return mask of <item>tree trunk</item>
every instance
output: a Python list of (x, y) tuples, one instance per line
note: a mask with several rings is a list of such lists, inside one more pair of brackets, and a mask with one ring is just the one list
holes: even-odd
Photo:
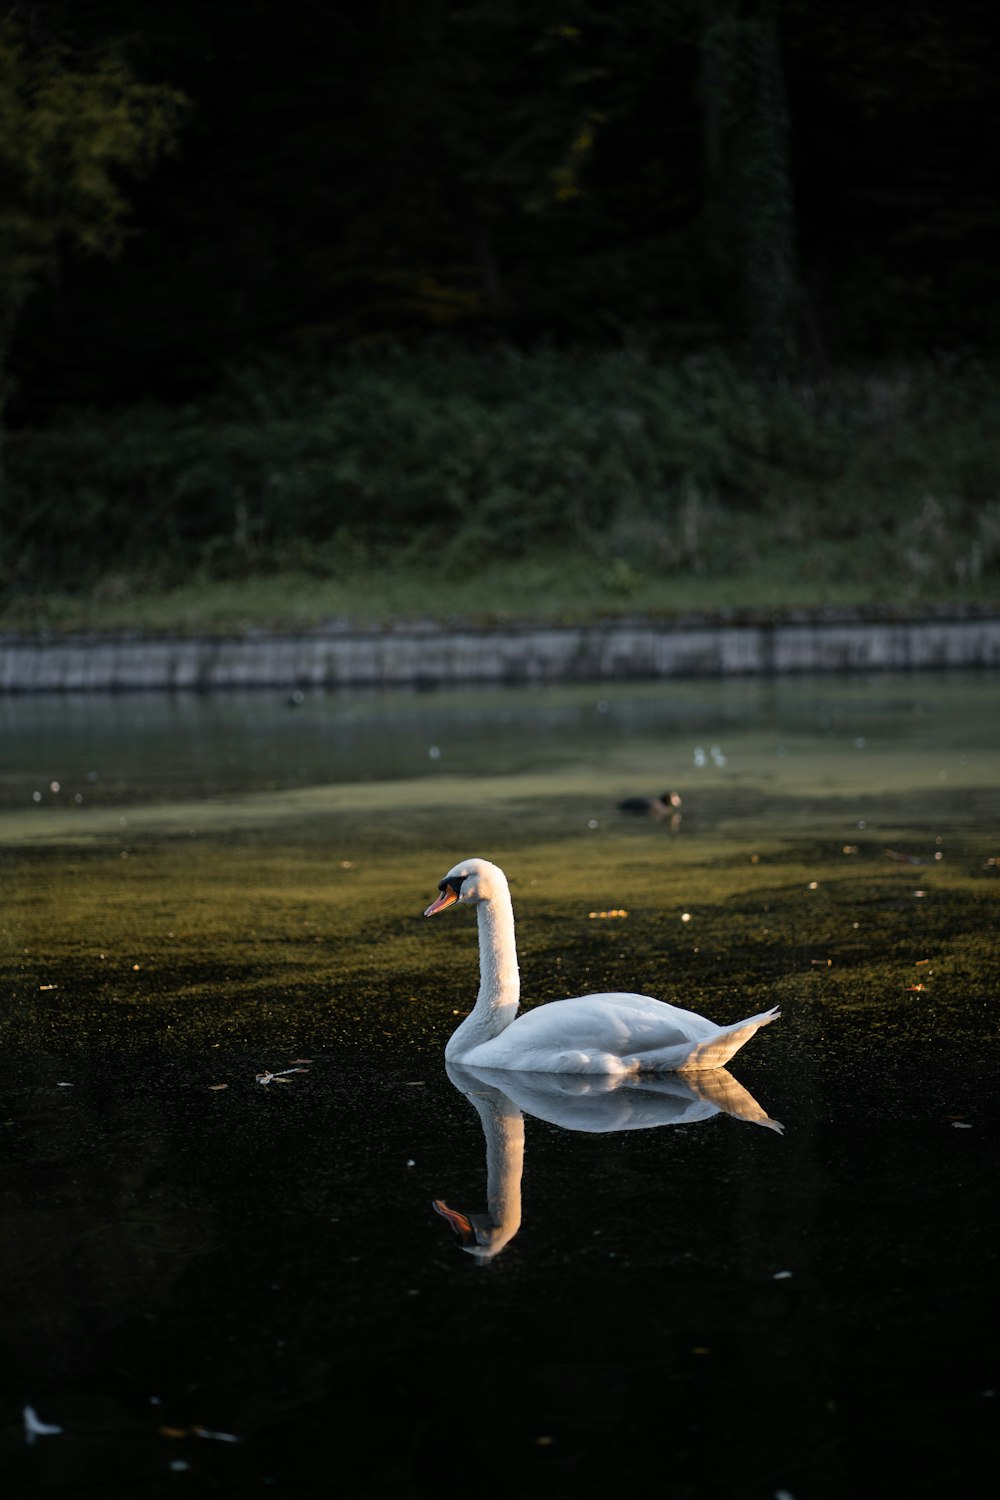
[(701, 81), (706, 217), (715, 262), (722, 257), (737, 286), (744, 333), (755, 368), (768, 379), (783, 373), (796, 354), (797, 260), (789, 151), (790, 125), (777, 25), (778, 0), (703, 0), (701, 38), (702, 72)]

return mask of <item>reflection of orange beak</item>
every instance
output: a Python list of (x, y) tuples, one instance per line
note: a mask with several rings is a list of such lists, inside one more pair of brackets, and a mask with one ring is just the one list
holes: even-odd
[(458, 1210), (451, 1209), (441, 1200), (432, 1200), (432, 1205), (437, 1212), (447, 1220), (463, 1245), (475, 1241), (476, 1237), (473, 1227), (468, 1218)]
[(458, 900), (458, 896), (455, 890), (450, 886), (446, 886), (439, 895), (425, 911), (424, 915), (428, 917), (445, 909)]

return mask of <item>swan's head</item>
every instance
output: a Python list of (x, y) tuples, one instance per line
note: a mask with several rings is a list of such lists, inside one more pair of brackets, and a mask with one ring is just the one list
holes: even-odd
[(450, 1224), (458, 1239), (462, 1250), (482, 1262), (488, 1261), (500, 1252), (520, 1227), (520, 1217), (510, 1228), (499, 1225), (487, 1214), (466, 1214), (448, 1207), (442, 1199), (432, 1200), (432, 1206)]
[(493, 895), (507, 887), (506, 878), (498, 867), (483, 859), (471, 858), (454, 866), (438, 884), (439, 895), (425, 911), (424, 916), (433, 915), (456, 903), (474, 905), (490, 900)]

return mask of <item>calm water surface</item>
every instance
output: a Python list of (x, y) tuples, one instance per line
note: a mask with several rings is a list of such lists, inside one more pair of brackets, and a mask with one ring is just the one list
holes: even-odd
[[(961, 674), (478, 692), (6, 698), (0, 701), (0, 825), (4, 884), (0, 1171), (2, 1461), (9, 1494), (186, 1495), (601, 1497), (638, 1484), (672, 1500), (978, 1494), (996, 1430), (997, 1044), (1000, 683), (995, 674)], [(783, 1013), (716, 1077), (600, 1093), (444, 1068), (443, 1043), (476, 994), (475, 930), (466, 912), (421, 918), (443, 872), (469, 853), (495, 858), (512, 878), (525, 1001), (608, 988), (648, 990), (726, 1022), (779, 1003)], [(673, 788), (683, 797), (679, 822), (625, 817), (618, 798)]]

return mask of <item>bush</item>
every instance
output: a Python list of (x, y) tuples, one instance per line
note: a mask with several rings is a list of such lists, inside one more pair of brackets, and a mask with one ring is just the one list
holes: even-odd
[(523, 556), (554, 542), (605, 557), (623, 580), (643, 572), (746, 568), (770, 549), (853, 542), (870, 568), (908, 569), (917, 587), (932, 569), (959, 582), (1000, 570), (1000, 500), (992, 454), (1000, 381), (993, 370), (940, 368), (840, 373), (818, 380), (761, 385), (714, 356), (655, 362), (638, 352), (574, 353), (501, 349), (478, 353), (443, 350), (354, 352), (320, 369), (268, 362), (232, 372), (220, 389), (189, 405), (73, 415), (51, 430), (14, 432), (8, 439), (3, 500), (4, 573), (9, 583), (32, 587), (88, 587), (108, 571), (132, 570), (164, 584), (190, 575), (243, 576), (290, 565), (334, 575), (365, 556), (437, 553), (446, 565), (463, 569), (482, 556)]

